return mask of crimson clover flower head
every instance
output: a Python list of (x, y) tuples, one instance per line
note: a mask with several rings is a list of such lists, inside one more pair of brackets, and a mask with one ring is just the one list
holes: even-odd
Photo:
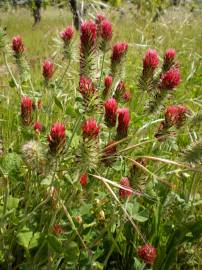
[(101, 35), (101, 29), (102, 27), (101, 26), (103, 21), (106, 19), (104, 15), (102, 14), (97, 14), (96, 17), (95, 21), (97, 28), (97, 37), (99, 38)]
[(167, 49), (165, 53), (164, 58), (165, 61), (169, 61), (174, 59), (176, 55), (176, 51), (172, 48), (168, 48), (170, 49)]
[(155, 247), (154, 247), (150, 244), (145, 244), (145, 245), (139, 248), (137, 252), (139, 257), (147, 264), (151, 264), (151, 265), (155, 262), (157, 255), (157, 251)]
[(112, 62), (120, 62), (126, 54), (128, 49), (128, 44), (123, 42), (119, 42), (117, 43), (116, 43), (113, 47), (111, 59), (112, 59)]
[(84, 173), (80, 176), (80, 182), (81, 186), (85, 187), (87, 185), (88, 179), (88, 175), (86, 172)]
[(84, 139), (95, 139), (97, 138), (99, 134), (100, 128), (97, 123), (95, 119), (90, 119), (92, 118), (88, 119), (84, 122), (82, 126), (83, 136)]
[(89, 21), (84, 21), (81, 25), (81, 38), (80, 36), (81, 42), (81, 47), (84, 48), (91, 48), (95, 46), (96, 42), (97, 32), (97, 28), (96, 24), (92, 21), (91, 20)]
[(167, 107), (165, 111), (165, 119), (166, 125), (170, 126), (174, 126), (178, 127), (182, 125), (186, 117), (186, 115), (188, 112), (188, 108), (182, 105), (170, 105), (172, 106)]
[(64, 148), (65, 143), (66, 139), (65, 130), (65, 126), (61, 123), (57, 122), (53, 124), (51, 128), (50, 133), (48, 137), (49, 147), (52, 154), (57, 154), (60, 150)]
[(65, 128), (63, 124), (60, 123), (56, 123), (52, 125), (51, 130), (51, 134), (50, 132), (51, 138), (52, 140), (59, 139), (63, 139), (65, 136)]
[(32, 115), (33, 105), (34, 105), (30, 97), (26, 96), (23, 96), (21, 102), (21, 117), (23, 125), (27, 126), (28, 125), (31, 123), (32, 119)]
[(26, 96), (23, 96), (21, 102), (21, 108), (22, 110), (26, 108), (30, 109), (31, 111), (33, 103), (30, 97)]
[(106, 75), (104, 79), (104, 84), (106, 89), (109, 89), (111, 87), (113, 80), (112, 76), (110, 75)]
[(157, 68), (159, 63), (157, 51), (155, 49), (151, 49), (149, 48), (146, 53), (143, 59), (143, 68), (145, 69), (149, 69), (153, 70)]
[(24, 51), (24, 45), (22, 39), (22, 37), (18, 35), (18, 36), (13, 37), (12, 42), (12, 48), (15, 54), (18, 55), (22, 54)]
[[(123, 188), (119, 188), (119, 194), (120, 198), (124, 199), (132, 195), (132, 192), (129, 180), (127, 177), (123, 177), (120, 181), (120, 185), (124, 187)], [(128, 189), (123, 189), (126, 188)]]
[(122, 79), (118, 84), (116, 90), (117, 92), (122, 93), (125, 91), (125, 83)]
[(96, 17), (96, 24), (101, 24), (102, 21), (105, 20), (105, 16), (102, 14), (97, 14)]
[(122, 96), (125, 91), (126, 88), (125, 83), (122, 79), (118, 84), (116, 88), (115, 95), (115, 96), (118, 100), (120, 96)]
[(107, 20), (103, 20), (101, 24), (101, 36), (104, 41), (110, 41), (112, 38), (112, 27), (111, 23)]
[(53, 65), (52, 61), (48, 60), (45, 60), (43, 63), (42, 70), (43, 68), (43, 75), (46, 80), (50, 80), (52, 78), (54, 71), (54, 63)]
[(79, 87), (79, 91), (82, 95), (84, 97), (88, 97), (92, 95), (95, 91), (95, 87), (91, 79), (85, 76), (81, 76), (80, 78)]
[(168, 71), (172, 68), (174, 68), (172, 67), (178, 68), (178, 64), (179, 63), (175, 62), (176, 51), (174, 49), (170, 48), (168, 49), (167, 49), (164, 56), (164, 60), (162, 69), (162, 73), (164, 73)]
[(105, 98), (108, 94), (112, 85), (113, 81), (113, 77), (110, 75), (106, 75), (104, 79), (104, 85), (105, 87), (103, 91), (103, 95)]
[(43, 127), (41, 123), (42, 122), (36, 121), (33, 126), (34, 130), (39, 133), (42, 131)]
[(127, 91), (122, 95), (124, 96), (122, 96), (124, 101), (127, 102), (131, 100), (132, 96), (130, 92), (128, 91)]
[(105, 110), (105, 122), (108, 127), (114, 127), (116, 125), (117, 111), (118, 106), (116, 101), (117, 100), (113, 98), (109, 98), (104, 104)]
[(121, 139), (127, 136), (129, 124), (130, 122), (130, 114), (128, 108), (121, 108), (117, 110), (118, 115), (118, 119), (117, 136), (120, 140)]
[(60, 34), (61, 39), (66, 43), (68, 43), (72, 40), (74, 33), (74, 29), (70, 26), (67, 27), (67, 28), (63, 30)]
[(160, 82), (160, 89), (171, 90), (178, 86), (181, 80), (181, 77), (180, 72), (178, 68), (171, 68), (171, 69), (166, 72), (167, 73), (162, 74)]

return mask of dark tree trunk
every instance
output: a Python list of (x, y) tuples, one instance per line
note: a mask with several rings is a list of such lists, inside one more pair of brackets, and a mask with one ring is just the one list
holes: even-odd
[(179, 0), (174, 0), (172, 1), (174, 6), (175, 6), (179, 5), (181, 1)]
[(13, 4), (13, 6), (16, 10), (17, 8), (17, 0), (13, 0), (12, 2)]
[(69, 0), (69, 5), (70, 3), (71, 10), (73, 14), (73, 19), (75, 28), (78, 30), (79, 30), (81, 21), (81, 18), (80, 13), (78, 9), (77, 0)]
[(41, 8), (42, 0), (34, 0), (35, 6), (33, 10), (34, 21), (34, 25), (33, 26), (40, 22), (41, 20)]

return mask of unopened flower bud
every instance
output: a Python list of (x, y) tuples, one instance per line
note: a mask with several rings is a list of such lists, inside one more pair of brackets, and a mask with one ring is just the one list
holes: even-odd
[(43, 128), (42, 124), (38, 121), (36, 121), (33, 126), (34, 130), (39, 133), (41, 132)]
[(43, 64), (43, 75), (46, 81), (47, 79), (47, 81), (50, 80), (52, 78), (54, 71), (54, 66), (52, 62), (48, 60), (45, 60)]
[(156, 248), (154, 248), (151, 244), (147, 244), (143, 246), (138, 249), (138, 255), (146, 264), (150, 264), (152, 265), (155, 261), (157, 256), (157, 252)]
[(30, 125), (32, 121), (32, 117), (33, 103), (30, 97), (26, 96), (24, 96), (23, 98), (22, 96), (21, 105), (21, 114), (22, 124), (26, 126)]
[(85, 187), (87, 185), (88, 179), (88, 175), (89, 174), (85, 173), (81, 175), (80, 178), (80, 183), (82, 187)]
[(105, 121), (106, 125), (110, 128), (115, 126), (116, 125), (117, 111), (118, 106), (116, 100), (114, 98), (110, 98), (104, 103), (105, 111)]
[(64, 150), (65, 142), (66, 142), (65, 127), (63, 124), (59, 123), (54, 123), (51, 128), (50, 135), (49, 134), (48, 139), (50, 151), (52, 154), (56, 154), (62, 150), (63, 148)]
[(15, 55), (16, 56), (20, 56), (24, 51), (24, 47), (22, 39), (20, 36), (15, 36), (14, 38), (13, 36), (12, 43), (12, 48)]
[(127, 137), (129, 124), (130, 122), (130, 117), (129, 110), (126, 108), (121, 108), (117, 110), (118, 116), (118, 121), (117, 134), (117, 138), (119, 139), (123, 139), (121, 138)]
[(122, 187), (123, 188), (119, 188), (119, 194), (120, 198), (124, 199), (132, 195), (132, 191), (131, 188), (130, 183), (127, 177), (123, 177), (120, 182), (120, 184)]

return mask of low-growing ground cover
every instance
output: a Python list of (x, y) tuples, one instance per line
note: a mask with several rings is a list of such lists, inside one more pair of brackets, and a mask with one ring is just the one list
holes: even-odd
[(153, 22), (149, 14), (143, 15), (133, 11), (124, 16), (113, 10), (106, 10), (106, 20), (101, 16), (94, 15), (94, 22), (87, 20), (82, 26), (80, 35), (71, 26), (71, 14), (51, 8), (42, 13), (42, 22), (33, 29), (29, 10), (22, 9), (5, 13), (1, 12), (1, 38), (0, 42), (1, 58), (0, 76), (1, 98), (1, 161), (0, 165), (1, 181), (1, 198), (0, 213), (1, 222), (0, 261), (1, 269), (191, 269), (200, 269), (201, 206), (200, 189), (202, 151), (201, 134), (201, 36), (200, 25), (201, 19), (198, 12), (192, 13), (185, 9), (169, 9), (159, 21)]

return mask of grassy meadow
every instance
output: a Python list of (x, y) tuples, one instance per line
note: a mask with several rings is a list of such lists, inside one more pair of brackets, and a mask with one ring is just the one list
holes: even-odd
[[(106, 10), (106, 14), (113, 24), (113, 40), (112, 44), (118, 41), (126, 41), (129, 45), (129, 50), (127, 59), (126, 70), (127, 86), (133, 93), (133, 100), (130, 105), (133, 112), (137, 113), (143, 108), (138, 108), (139, 100), (139, 92), (137, 85), (141, 70), (142, 59), (147, 48), (155, 48), (159, 53), (162, 61), (164, 52), (168, 48), (175, 48), (178, 58), (182, 75), (182, 82), (178, 90), (174, 92), (174, 99), (179, 103), (186, 104), (193, 108), (200, 110), (201, 106), (201, 77), (202, 75), (201, 70), (202, 38), (200, 26), (202, 20), (200, 15), (200, 11), (191, 12), (183, 7), (177, 8), (170, 8), (156, 23), (152, 22), (151, 14), (139, 14), (132, 10), (126, 8), (127, 15), (122, 15), (116, 10)], [(58, 45), (55, 39), (58, 39), (60, 31), (67, 25), (72, 25), (72, 14), (66, 9), (62, 10), (52, 7), (42, 11), (42, 20), (40, 24), (33, 27), (33, 18), (29, 9), (19, 9), (16, 11), (11, 10), (8, 12), (1, 11), (1, 17), (0, 22), (2, 26), (7, 28), (8, 42), (11, 42), (12, 37), (16, 35), (22, 35), (25, 44), (27, 60), (31, 68), (31, 72), (34, 78), (33, 84), (37, 85), (42, 80), (41, 73), (41, 67), (44, 59), (52, 59), (57, 58), (58, 50)], [(0, 82), (4, 93), (8, 92), (6, 68), (2, 63), (1, 69)], [(78, 63), (79, 50), (75, 48), (75, 61)], [(89, 18), (95, 17), (95, 11), (90, 10)], [(76, 33), (77, 44), (79, 39), (79, 33)], [(109, 66), (109, 61), (106, 61), (106, 67)], [(144, 124), (140, 120), (140, 125)], [(61, 60), (58, 64), (60, 66)]]
[[(128, 141), (118, 142), (120, 146), (117, 159), (111, 167), (107, 168), (102, 164), (94, 167), (93, 163), (100, 154), (87, 157), (92, 165), (88, 170), (86, 160), (82, 164), (82, 144), (80, 123), (86, 113), (78, 107), (82, 104), (78, 97), (79, 69), (79, 32), (75, 33), (73, 44), (73, 59), (70, 64), (62, 59), (62, 45), (59, 34), (67, 25), (72, 25), (72, 13), (66, 9), (62, 10), (52, 7), (42, 10), (42, 21), (33, 28), (33, 19), (30, 10), (22, 8), (16, 10), (0, 11), (0, 26), (6, 28), (7, 54), (8, 64), (16, 78), (20, 81), (18, 71), (11, 50), (12, 36), (21, 35), (25, 46), (25, 57), (30, 69), (31, 83), (22, 87), (25, 94), (37, 99), (42, 99), (43, 109), (35, 114), (35, 119), (40, 119), (44, 126), (43, 134), (35, 134), (32, 127), (25, 128), (21, 126), (20, 115), (21, 95), (12, 83), (3, 57), (0, 58), (0, 137), (4, 153), (0, 165), (0, 269), (32, 270), (51, 269), (139, 270), (199, 270), (202, 265), (200, 240), (202, 232), (201, 223), (201, 193), (202, 189), (201, 144), (188, 156), (184, 157), (187, 147), (201, 140), (202, 130), (201, 121), (202, 99), (202, 18), (200, 10), (191, 11), (185, 7), (169, 8), (155, 23), (149, 13), (139, 13), (125, 5), (125, 15), (114, 9), (106, 9), (105, 14), (112, 24), (113, 32), (112, 45), (119, 41), (128, 42), (128, 51), (125, 63), (125, 77), (126, 89), (131, 92), (132, 98), (126, 106), (130, 111), (131, 118)], [(142, 70), (142, 60), (148, 48), (156, 48), (161, 64), (166, 49), (175, 48), (181, 74), (181, 83), (173, 92), (172, 96), (164, 100), (162, 107), (154, 113), (148, 113), (146, 109), (150, 95), (137, 86)], [(66, 125), (67, 152), (56, 158), (49, 157), (42, 162), (44, 169), (41, 174), (26, 162), (27, 156), (21, 157), (22, 147), (29, 139), (40, 143), (48, 152), (47, 135), (52, 124), (59, 121)], [(174, 104), (182, 104), (187, 106), (191, 115), (186, 124), (178, 129), (173, 128), (166, 141), (156, 140), (154, 136), (164, 117), (164, 111), (166, 107)], [(132, 196), (125, 201), (118, 198), (117, 191), (120, 178), (131, 174), (131, 163), (139, 158), (147, 158), (147, 163), (139, 163), (135, 178), (131, 180), (133, 190), (140, 192), (146, 197)], [(153, 265), (144, 263), (138, 258), (136, 250), (144, 241), (152, 243), (158, 250), (157, 262)], [(52, 59), (55, 65), (54, 81), (47, 86), (43, 86), (42, 65), (45, 59)], [(103, 133), (100, 137), (100, 149), (106, 145), (106, 140), (115, 138), (115, 130), (110, 131), (102, 124)], [(101, 89), (103, 85), (103, 76), (110, 72), (110, 49), (106, 54), (102, 73), (96, 73), (97, 77), (101, 76)], [(81, 187), (78, 180), (80, 174), (85, 168), (89, 175), (89, 182), (86, 188)], [(53, 232), (54, 224), (61, 224), (62, 232)], [(86, 18), (94, 18), (96, 14), (92, 8)], [(53, 187), (58, 194), (55, 200), (53, 193)], [(93, 110), (85, 115), (94, 115)], [(98, 112), (97, 119), (102, 119)], [(11, 154), (18, 155), (15, 159)], [(98, 71), (101, 65), (99, 61)]]

